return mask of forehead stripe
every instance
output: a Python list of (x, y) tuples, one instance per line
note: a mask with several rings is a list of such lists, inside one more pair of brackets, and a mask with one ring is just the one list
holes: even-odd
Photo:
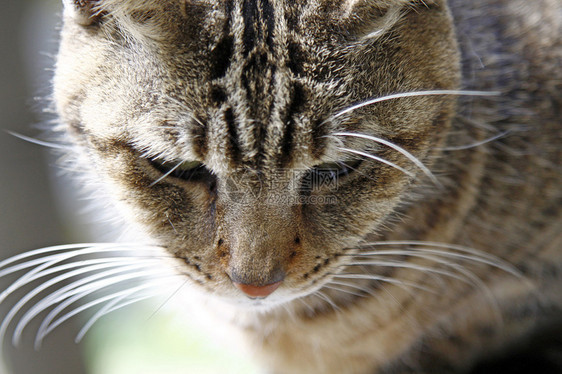
[(244, 21), (243, 52), (244, 56), (247, 56), (251, 51), (255, 49), (256, 45), (261, 42), (265, 42), (271, 48), (273, 48), (273, 32), (275, 24), (274, 10), (272, 5), (269, 0), (243, 0), (242, 14)]

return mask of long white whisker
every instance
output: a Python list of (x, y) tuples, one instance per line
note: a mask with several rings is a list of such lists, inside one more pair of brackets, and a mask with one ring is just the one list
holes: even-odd
[(120, 301), (135, 294), (141, 292), (137, 290), (128, 295), (124, 295), (115, 299), (107, 304), (101, 309), (92, 317), (90, 318), (77, 335), (75, 339), (75, 343), (79, 343), (98, 320), (106, 315), (130, 305), (137, 303), (142, 301), (156, 296), (160, 294), (160, 292), (156, 292), (140, 296), (130, 300), (127, 300), (119, 304)]
[(386, 146), (397, 151), (406, 157), (411, 161), (421, 170), (432, 180), (434, 184), (440, 186), (440, 183), (431, 171), (415, 156), (405, 149), (391, 142), (381, 138), (368, 135), (364, 134), (345, 132), (339, 132), (331, 134), (334, 136), (342, 136), (360, 138), (370, 140)]
[[(106, 259), (102, 260), (88, 260), (88, 263), (84, 264), (82, 262), (66, 264), (50, 268), (47, 266), (40, 266), (20, 278), (4, 291), (0, 296), (0, 303), (4, 301), (8, 296), (22, 287), (36, 280), (49, 275), (74, 268), (81, 267), (81, 268), (72, 272), (61, 275), (48, 281), (40, 286), (43, 288), (53, 285), (60, 281), (72, 276), (77, 275), (107, 267), (118, 266), (118, 261), (109, 261)], [(97, 264), (99, 265), (87, 266), (83, 265)]]
[(379, 261), (369, 260), (367, 261), (352, 262), (347, 265), (370, 265), (384, 267), (403, 268), (415, 270), (427, 273), (437, 274), (449, 277), (466, 283), (466, 279), (448, 271), (415, 264), (399, 262), (400, 261)]
[(72, 146), (68, 145), (64, 145), (40, 140), (20, 134), (9, 130), (5, 130), (7, 133), (13, 136), (30, 143), (49, 148), (56, 149), (62, 149), (67, 150), (72, 149)]
[[(450, 267), (463, 275), (464, 277), (458, 276), (450, 272), (438, 269), (410, 264), (406, 264), (398, 263), (399, 267), (411, 268), (422, 271), (444, 275), (453, 278), (477, 288), (481, 291), (488, 300), (498, 322), (499, 323), (503, 323), (499, 306), (495, 297), (491, 291), (481, 279), (477, 277), (474, 273), (459, 264), (453, 263), (434, 256), (422, 253), (409, 253), (407, 252), (402, 255), (426, 259), (436, 263)], [(378, 261), (365, 261), (365, 263), (380, 266), (395, 266), (393, 265), (388, 265), (383, 261), (383, 265), (379, 265)], [(354, 265), (358, 265), (363, 263), (357, 263)], [(394, 261), (389, 263), (394, 264)]]
[(363, 297), (366, 296), (349, 290), (346, 290), (340, 287), (338, 287), (331, 285), (334, 282), (329, 282), (322, 286), (324, 287), (322, 288), (334, 290), (340, 292), (350, 294), (359, 297)]
[(317, 291), (312, 294), (327, 302), (335, 311), (341, 311), (341, 309), (326, 295), (320, 291)]
[[(95, 323), (97, 321), (102, 317), (111, 311), (113, 307), (120, 303), (122, 300), (135, 293), (134, 291), (130, 293), (126, 293), (110, 301), (105, 305), (90, 318), (82, 328), (79, 332), (75, 338), (75, 343), (79, 343), (87, 332)], [(36, 341), (36, 345), (41, 342)]]
[[(70, 277), (78, 275), (84, 273), (88, 271), (93, 271), (97, 268), (104, 268), (109, 265), (98, 265), (96, 266), (92, 266), (85, 268), (79, 269), (72, 272), (61, 275), (50, 280), (29, 292), (12, 307), (3, 320), (0, 326), (0, 348), (4, 338), (5, 334), (9, 325), (17, 313), (34, 297), (42, 291), (61, 281)], [(67, 266), (61, 266), (62, 268)], [(67, 264), (70, 265), (75, 265), (73, 264)]]
[(63, 253), (42, 257), (36, 260), (23, 263), (4, 270), (0, 272), (0, 277), (5, 276), (14, 272), (56, 259), (60, 256), (64, 257), (61, 261), (82, 255), (113, 252), (138, 251), (153, 251), (161, 247), (135, 244), (131, 243), (127, 244), (103, 243), (84, 243), (82, 244), (77, 244), (48, 247), (26, 252), (9, 258), (0, 263), (0, 269), (24, 259), (50, 253), (63, 251)]
[(40, 347), (41, 343), (45, 337), (57, 327), (69, 319), (78, 314), (97, 305), (102, 303), (119, 297), (123, 295), (130, 295), (151, 287), (154, 287), (154, 284), (144, 284), (131, 289), (125, 290), (114, 293), (100, 298), (92, 301), (77, 308), (76, 308), (60, 317), (60, 318), (51, 323), (52, 319), (44, 326), (40, 329), (37, 335), (35, 343), (35, 347)]
[(395, 285), (402, 287), (403, 289), (407, 289), (406, 287), (414, 288), (428, 292), (432, 293), (436, 293), (435, 291), (426, 287), (418, 285), (414, 283), (402, 280), (391, 278), (370, 274), (353, 274), (341, 273), (333, 276), (334, 278), (353, 279), (371, 280), (378, 281)]
[(326, 284), (332, 284), (346, 287), (353, 288), (366, 293), (373, 295), (372, 290), (367, 287), (363, 287), (359, 285), (349, 282), (343, 282), (332, 279)]
[[(144, 263), (137, 263), (127, 266), (122, 265), (129, 262), (115, 263), (116, 262), (82, 268), (72, 272), (66, 273), (47, 282), (36, 288), (19, 301), (14, 310), (14, 315), (28, 302), (34, 297), (44, 290), (66, 279), (89, 272), (101, 270), (117, 266), (118, 268), (98, 273), (78, 280), (52, 293), (38, 302), (29, 310), (25, 314), (20, 320), (14, 332), (14, 345), (19, 344), (19, 338), (25, 327), (32, 319), (44, 310), (68, 298), (74, 294), (80, 292), (83, 288), (78, 287), (86, 284), (88, 289), (94, 288), (95, 290), (93, 281), (113, 276), (125, 272), (145, 267), (154, 262), (145, 260)], [(9, 315), (4, 319), (7, 323), (11, 322), (13, 315)]]
[[(161, 274), (161, 272), (156, 272), (143, 271), (141, 272), (136, 272), (114, 277), (108, 280), (103, 280), (82, 286), (81, 288), (72, 292), (74, 296), (61, 303), (48, 314), (42, 322), (37, 333), (36, 342), (40, 342), (55, 328), (68, 319), (84, 310), (85, 310), (106, 300), (106, 296), (95, 301), (102, 300), (96, 303), (89, 303), (77, 308), (61, 317), (51, 324), (51, 323), (63, 310), (77, 301), (99, 290), (119, 283), (136, 279), (140, 279)], [(143, 287), (149, 287), (149, 285), (143, 285)]]
[(180, 167), (183, 163), (183, 161), (180, 162), (166, 173), (162, 175), (162, 176), (152, 183), (151, 183), (149, 187), (152, 187), (160, 182), (170, 175)]
[(315, 311), (313, 307), (308, 303), (305, 300), (305, 298), (300, 297), (302, 298), (297, 298), (296, 300), (303, 303), (308, 310), (313, 314), (315, 313)]
[(418, 246), (432, 249), (437, 248), (441, 248), (453, 250), (470, 254), (480, 258), (489, 260), (497, 265), (501, 265), (502, 269), (515, 276), (520, 278), (524, 276), (516, 267), (498, 257), (483, 251), (476, 250), (476, 249), (460, 245), (428, 241), (383, 241), (379, 242), (372, 242), (361, 244), (359, 248), (379, 246)]
[[(83, 250), (88, 248), (93, 251), (89, 253), (96, 253), (96, 251), (100, 251), (107, 247), (116, 248), (116, 244), (102, 243), (84, 243), (82, 244), (78, 244), (64, 245), (48, 247), (26, 252), (9, 258), (0, 262), (0, 269), (1, 269), (11, 264), (27, 258), (45, 254), (53, 252), (73, 250)], [(132, 250), (132, 248), (126, 247), (117, 247), (116, 251), (121, 249), (128, 250), (126, 249)], [(40, 258), (45, 260), (45, 257)], [(42, 261), (47, 262), (48, 260)]]
[(149, 318), (149, 319), (154, 317), (173, 297), (180, 292), (180, 291), (189, 281), (189, 279), (186, 279), (183, 283), (179, 285), (175, 291), (155, 310)]
[(497, 96), (501, 94), (498, 92), (474, 91), (450, 90), (429, 90), (425, 91), (417, 91), (393, 94), (368, 100), (354, 105), (336, 113), (330, 119), (336, 119), (340, 117), (363, 107), (386, 101), (403, 98), (425, 96)]
[(352, 256), (362, 257), (371, 256), (386, 255), (409, 256), (414, 256), (418, 253), (423, 253), (458, 259), (467, 260), (492, 266), (505, 271), (513, 275), (518, 275), (512, 268), (504, 265), (495, 261), (491, 261), (487, 259), (477, 256), (460, 254), (427, 248), (407, 248), (403, 250), (384, 250), (368, 252), (361, 252)]
[[(47, 275), (56, 272), (55, 270), (45, 270), (56, 264), (79, 256), (93, 254), (99, 255), (100, 253), (115, 252), (121, 252), (115, 249), (115, 245), (111, 246), (107, 245), (100, 246), (94, 245), (95, 246), (49, 256), (38, 261), (31, 261), (21, 264), (25, 268), (36, 265), (38, 263), (43, 263), (21, 277), (9, 287), (0, 294), (0, 303), (9, 295), (24, 285), (39, 277)], [(20, 259), (29, 257), (32, 254), (28, 253), (13, 257), (3, 262), (2, 266), (12, 263)], [(59, 246), (35, 251), (31, 251), (35, 254), (43, 252), (47, 253), (54, 250), (70, 246)], [(21, 265), (16, 265), (3, 271), (3, 275), (5, 275), (22, 269)], [(138, 252), (143, 249), (150, 248), (151, 251), (156, 247), (146, 247), (135, 246)], [(63, 265), (63, 268), (56, 268), (54, 269), (64, 270), (64, 266), (77, 267), (70, 264), (68, 265)], [(128, 248), (123, 246), (122, 248)]]
[(337, 148), (341, 151), (342, 151), (351, 153), (365, 157), (385, 164), (399, 170), (412, 178), (416, 175), (412, 173), (396, 164), (389, 161), (380, 157), (369, 154), (365, 152), (355, 150), (347, 148)]
[[(129, 262), (132, 260), (146, 260), (142, 258), (128, 257), (115, 258), (95, 259), (80, 261), (49, 268), (53, 265), (60, 262), (58, 257), (57, 260), (46, 263), (41, 266), (37, 267), (20, 278), (4, 291), (0, 295), (0, 303), (4, 301), (8, 296), (22, 287), (36, 280), (56, 273), (74, 268), (82, 268), (73, 272), (67, 273), (53, 279), (60, 281), (66, 279), (75, 275), (79, 275), (87, 272), (94, 271), (106, 267), (119, 266), (120, 264)], [(53, 285), (53, 280), (49, 280), (48, 284)]]
[(505, 137), (512, 132), (508, 130), (499, 134), (481, 141), (466, 145), (460, 146), (454, 146), (442, 148), (439, 149), (446, 152), (451, 151), (457, 151), (470, 149), (475, 148)]
[(503, 318), (499, 304), (497, 299), (493, 293), (487, 285), (477, 276), (475, 274), (464, 267), (457, 264), (449, 264), (464, 275), (471, 280), (474, 284), (484, 295), (488, 300), (491, 309), (497, 324), (501, 328), (503, 325)]

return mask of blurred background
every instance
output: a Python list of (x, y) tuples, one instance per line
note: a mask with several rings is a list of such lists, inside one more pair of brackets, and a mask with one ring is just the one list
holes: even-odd
[[(46, 97), (50, 89), (50, 74), (47, 69), (52, 66), (57, 37), (56, 27), (59, 4), (56, 0), (9, 0), (3, 2), (3, 9), (0, 13), (0, 206), (0, 258), (5, 258), (24, 251), (64, 242), (63, 225), (54, 202), (45, 149), (22, 141), (8, 134), (4, 129), (34, 136), (38, 134), (34, 127), (48, 118), (42, 114), (41, 101), (34, 97)], [(73, 329), (66, 326), (54, 333), (42, 350), (35, 352), (31, 340), (26, 338), (20, 349), (15, 349), (5, 342), (4, 355), (8, 373), (18, 374), (85, 373), (84, 357), (79, 346), (73, 343)], [(5, 316), (11, 305), (7, 302), (0, 305), (1, 317)], [(0, 289), (5, 290), (10, 279), (0, 279)]]
[[(73, 190), (66, 180), (57, 177), (56, 157), (49, 156), (49, 149), (19, 139), (9, 134), (6, 130), (33, 137), (41, 138), (42, 130), (55, 118), (45, 111), (51, 89), (52, 70), (57, 44), (61, 4), (61, 0), (3, 0), (0, 17), (0, 261), (16, 254), (43, 247), (61, 244), (95, 241), (88, 233), (87, 226), (77, 213), (76, 200), (69, 191)], [(80, 344), (74, 344), (74, 338), (88, 317), (77, 317), (57, 328), (44, 342), (40, 350), (33, 349), (33, 340), (41, 318), (24, 331), (24, 339), (17, 349), (10, 344), (12, 326), (3, 342), (3, 360), (0, 359), (0, 374), (130, 374), (249, 373), (255, 370), (239, 356), (226, 352), (208, 340), (205, 334), (190, 326), (151, 302), (124, 309), (102, 319)], [(0, 304), (0, 320), (4, 318), (12, 306), (19, 302), (17, 297), (8, 299)], [(5, 290), (17, 277), (0, 278), (0, 291)]]

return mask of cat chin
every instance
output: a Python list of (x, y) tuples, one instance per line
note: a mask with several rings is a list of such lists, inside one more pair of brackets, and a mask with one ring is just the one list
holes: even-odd
[(323, 288), (324, 282), (319, 281), (307, 287), (298, 289), (284, 288), (277, 290), (269, 296), (264, 298), (251, 298), (240, 293), (227, 295), (211, 294), (205, 291), (199, 290), (201, 297), (207, 300), (209, 305), (213, 308), (220, 310), (221, 308), (230, 309), (236, 314), (259, 315), (266, 316), (285, 311), (292, 310), (298, 305), (302, 306), (300, 300), (316, 293)]
[(266, 298), (250, 298), (242, 295), (233, 297), (219, 297), (212, 295), (208, 295), (208, 298), (227, 305), (236, 310), (247, 313), (248, 312), (264, 313), (266, 314), (276, 310), (294, 301), (298, 297), (291, 295), (272, 295)]

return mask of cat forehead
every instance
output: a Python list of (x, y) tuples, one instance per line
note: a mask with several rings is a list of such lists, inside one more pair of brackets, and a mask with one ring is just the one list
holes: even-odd
[[(407, 5), (429, 5), (433, 0), (304, 0), (300, 1), (278, 0), (177, 0), (173, 1), (165, 0), (98, 0), (95, 7), (99, 13), (113, 14), (126, 27), (144, 26), (148, 23), (163, 24), (185, 23), (199, 25), (202, 32), (204, 24), (218, 18), (229, 18), (235, 15), (241, 16), (245, 21), (240, 26), (247, 27), (252, 20), (259, 20), (271, 21), (276, 17), (275, 13), (282, 13), (283, 17), (292, 18), (294, 22), (311, 22), (316, 26), (320, 26), (324, 23), (344, 21), (348, 17), (360, 22), (367, 21), (370, 15), (390, 9), (403, 7)], [(170, 14), (181, 15), (177, 22), (170, 22)], [(159, 23), (158, 19), (166, 21)]]
[[(107, 138), (124, 138), (140, 144), (140, 149), (154, 155), (163, 149), (169, 149), (170, 158), (183, 158), (203, 160), (217, 159), (216, 164), (226, 164), (225, 160), (235, 160), (237, 165), (252, 164), (256, 169), (265, 163), (282, 165), (307, 164), (326, 158), (329, 135), (333, 132), (329, 119), (336, 111), (351, 103), (353, 95), (367, 97), (371, 91), (346, 90), (353, 78), (353, 61), (344, 47), (325, 48), (324, 42), (332, 47), (334, 39), (347, 37), (345, 30), (325, 27), (325, 14), (335, 15), (330, 22), (347, 17), (356, 22), (349, 9), (363, 21), (368, 15), (388, 20), (375, 25), (382, 27), (391, 26), (396, 19), (379, 10), (387, 6), (400, 8), (414, 2), (398, 1), (305, 1), (297, 2), (277, 0), (183, 1), (131, 1), (99, 0), (101, 14), (109, 15), (107, 25), (118, 24), (122, 32), (110, 34), (111, 28), (101, 24), (100, 43), (103, 52), (98, 69), (88, 69), (85, 73), (96, 71), (92, 79), (99, 83), (99, 89), (94, 85), (88, 89), (85, 108), (80, 112), (86, 127)], [(102, 37), (115, 38), (118, 43), (104, 43)], [(170, 140), (178, 144), (179, 152), (170, 149)], [(106, 92), (121, 92), (108, 101)], [(161, 144), (155, 144), (154, 138), (163, 138)], [(100, 105), (105, 109), (100, 121)], [(161, 39), (166, 32), (173, 37)], [(84, 40), (92, 35), (83, 33)], [(136, 39), (141, 43), (128, 43)]]
[[(97, 0), (98, 7), (109, 9), (121, 12), (133, 12), (143, 10), (147, 10), (176, 5), (180, 7), (190, 7), (194, 6), (211, 8), (215, 7), (240, 5), (242, 7), (249, 8), (261, 6), (268, 6), (305, 9), (310, 8), (335, 10), (339, 9), (344, 11), (355, 8), (367, 6), (387, 7), (389, 6), (420, 2), (419, 0), (303, 0), (299, 1), (285, 0), (176, 0), (174, 1), (164, 0)], [(427, 0), (426, 3), (431, 3), (431, 0)]]

